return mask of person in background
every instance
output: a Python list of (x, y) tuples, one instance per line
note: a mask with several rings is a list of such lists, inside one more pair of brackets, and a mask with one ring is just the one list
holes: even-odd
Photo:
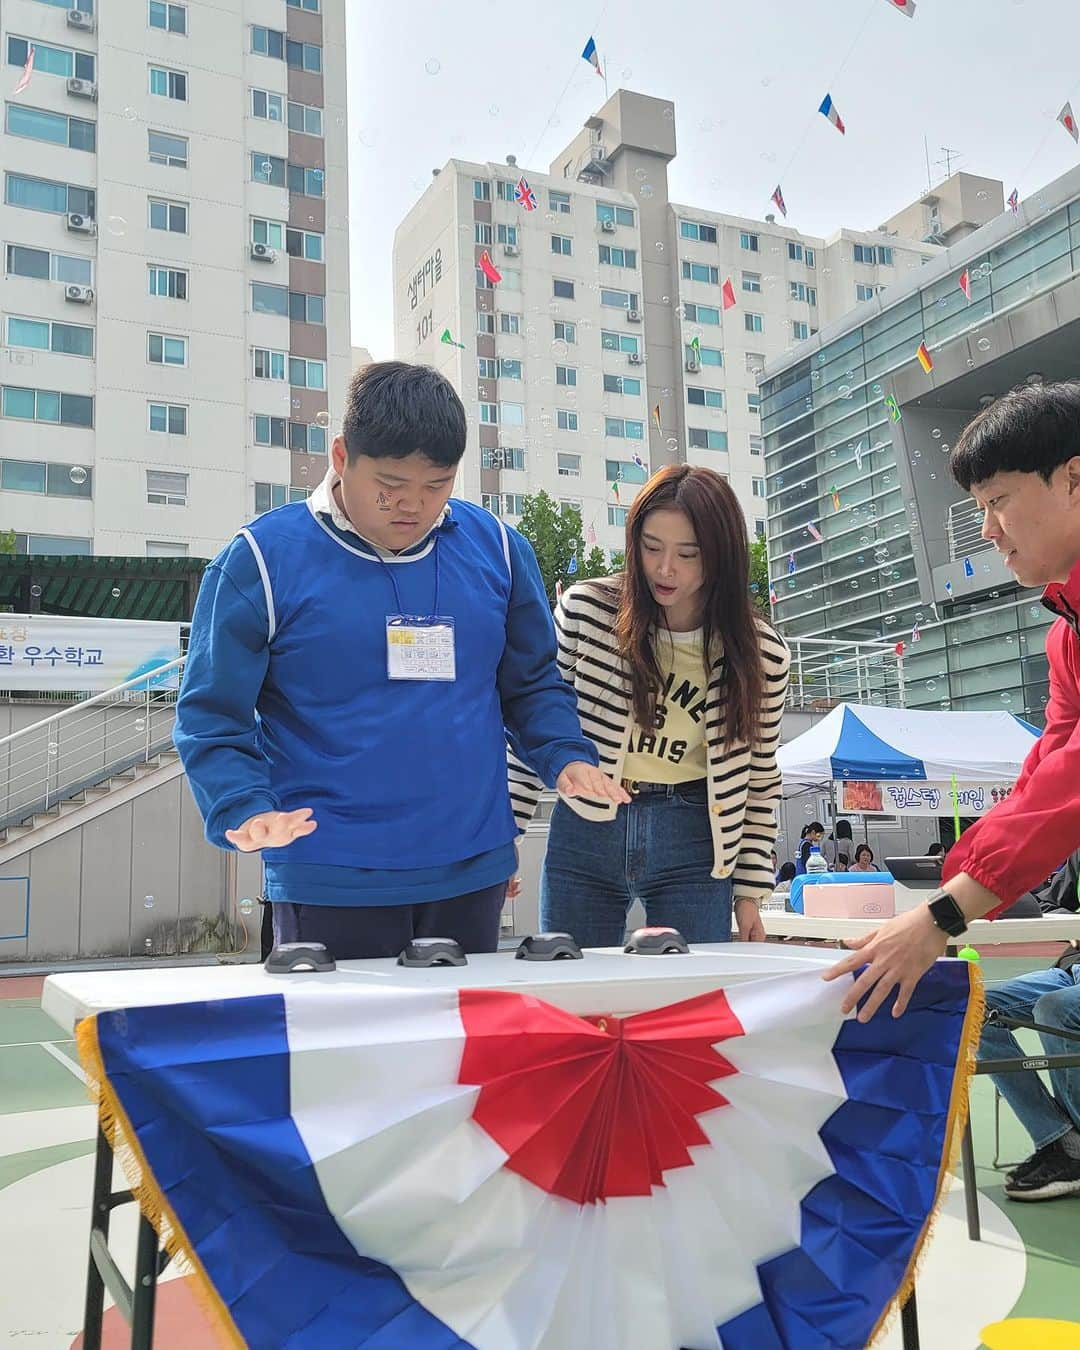
[(944, 845), (939, 842), (935, 842), (928, 847), (926, 856), (940, 859), (944, 859), (946, 852)]
[(789, 861), (784, 863), (781, 867), (777, 879), (776, 892), (786, 894), (790, 893), (790, 886), (796, 875), (795, 864)]
[(816, 846), (820, 847), (824, 839), (825, 831), (823, 824), (817, 821), (813, 821), (803, 827), (801, 835), (802, 840), (796, 860), (796, 875), (806, 875), (806, 864), (812, 848)]
[(851, 872), (873, 872), (877, 870), (874, 859), (873, 850), (865, 843), (857, 846), (854, 857), (854, 861), (850, 869)]
[(765, 940), (759, 907), (775, 886), (771, 860), (782, 781), (776, 762), (790, 658), (786, 644), (750, 601), (746, 521), (728, 481), (710, 469), (683, 464), (665, 467), (651, 477), (635, 498), (626, 523), (625, 571), (615, 577), (579, 582), (565, 591), (555, 610), (560, 667), (575, 691), (584, 732), (594, 740), (602, 767), (628, 790), (629, 804), (562, 796), (553, 811), (541, 882), (541, 928), (570, 932), (584, 948), (620, 944), (633, 900), (643, 901), (649, 924), (674, 927), (691, 943), (730, 941), (733, 917), (741, 940)]
[(836, 821), (834, 832), (822, 847), (833, 870), (840, 871), (848, 870), (853, 859), (854, 846), (851, 823), (846, 819), (840, 819)]

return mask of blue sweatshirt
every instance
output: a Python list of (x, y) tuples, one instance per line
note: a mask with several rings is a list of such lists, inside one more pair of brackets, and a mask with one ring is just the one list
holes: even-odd
[[(596, 750), (580, 731), (573, 691), (556, 669), (554, 628), (534, 554), (526, 540), (475, 505), (454, 500), (449, 515), (424, 541), (402, 555), (387, 558), (299, 502), (268, 512), (239, 534), (208, 567), (196, 603), (174, 737), (210, 842), (230, 848), (223, 834), (260, 812), (311, 807), (319, 828), (283, 849), (264, 850), (269, 898), (319, 904), (370, 905), (447, 898), (504, 880), (514, 871), (514, 824), (507, 785), (505, 743), (550, 786), (571, 761), (597, 762)], [(455, 620), (455, 681), (390, 680), (387, 675), (386, 617), (393, 614), (429, 615), (436, 612)]]

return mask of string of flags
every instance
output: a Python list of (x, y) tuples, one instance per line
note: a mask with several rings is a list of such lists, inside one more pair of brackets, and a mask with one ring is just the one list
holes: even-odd
[(34, 68), (36, 49), (34, 45), (30, 44), (28, 48), (28, 55), (19, 80), (12, 92), (16, 95), (20, 93), (29, 85)]
[(571, 556), (571, 557), (567, 566), (567, 575), (575, 575), (578, 570), (578, 561), (576, 553)]
[(794, 552), (793, 551), (789, 553), (788, 564), (788, 575), (794, 575), (796, 571), (796, 561)]
[(450, 328), (445, 328), (442, 333), (440, 340), (441, 343), (465, 350), (466, 350), (466, 344), (456, 341), (452, 336)]
[(841, 500), (839, 491), (835, 484), (830, 487), (832, 503), (834, 511), (838, 512), (842, 509), (841, 504)]
[(902, 419), (901, 411), (893, 395), (887, 395), (884, 401), (886, 409), (893, 423), (899, 423)]
[(963, 564), (965, 577), (970, 578), (974, 577), (975, 573), (974, 567), (969, 556), (963, 559)]
[(970, 271), (966, 268), (961, 272), (958, 283), (959, 287), (966, 299), (970, 304), (972, 297)]
[(823, 542), (823, 536), (814, 523), (808, 523), (806, 526), (806, 531), (814, 541), (819, 543)]
[(916, 353), (916, 356), (923, 371), (928, 374), (934, 369), (934, 362), (926, 345), (925, 341), (919, 343)]
[(778, 596), (774, 585), (770, 585), (769, 592), (769, 602), (772, 607), (778, 604)]
[(953, 587), (951, 581), (946, 580), (944, 584), (944, 588), (947, 596), (951, 599), (953, 595)]
[(781, 189), (781, 185), (778, 183), (775, 189), (771, 196), (771, 200), (777, 207), (785, 219), (788, 213)]
[(601, 67), (600, 60), (594, 37), (590, 35), (582, 53), (582, 59), (592, 65), (598, 75), (602, 77), (603, 73)]
[(846, 134), (846, 128), (832, 99), (831, 95), (827, 93), (818, 110), (842, 135)]
[[(721, 294), (722, 302), (722, 309), (725, 310), (732, 308), (737, 304), (736, 296), (732, 280), (730, 277), (724, 281)], [(699, 346), (696, 350), (700, 350)]]
[(481, 254), (478, 263), (480, 269), (491, 284), (496, 285), (502, 281), (502, 277), (493, 262), (488, 251), (484, 250)]
[(1019, 208), (1019, 198), (1018, 189), (1014, 188), (1007, 199), (1007, 203), (1012, 212), (1016, 214)]
[(689, 344), (691, 349), (696, 355), (700, 355), (700, 340), (699, 336), (694, 336)]
[(914, 16), (916, 7), (915, 0), (886, 0), (890, 7), (904, 14), (905, 16), (910, 18)]
[(1075, 142), (1080, 142), (1080, 129), (1077, 125), (1071, 106), (1071, 101), (1066, 101), (1058, 115), (1057, 119)]
[(527, 213), (537, 210), (537, 199), (535, 193), (524, 176), (521, 176), (515, 188), (515, 200)]
[(918, 622), (916, 621), (913, 625), (911, 636), (911, 643), (918, 643), (921, 639), (921, 634)]

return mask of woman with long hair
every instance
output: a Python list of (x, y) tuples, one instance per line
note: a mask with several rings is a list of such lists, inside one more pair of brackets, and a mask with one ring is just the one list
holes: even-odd
[(776, 761), (790, 657), (784, 641), (750, 603), (746, 519), (726, 479), (706, 468), (674, 464), (654, 474), (635, 499), (626, 523), (625, 571), (613, 577), (578, 583), (565, 592), (556, 610), (560, 668), (575, 688), (583, 730), (597, 745), (602, 771), (621, 781), (632, 797), (628, 805), (561, 797), (553, 812), (541, 884), (541, 928), (571, 932), (583, 947), (621, 944), (629, 908), (642, 900), (650, 925), (676, 927), (690, 943), (730, 941), (733, 915), (741, 939), (764, 939), (758, 908), (775, 884), (771, 861), (781, 783)]

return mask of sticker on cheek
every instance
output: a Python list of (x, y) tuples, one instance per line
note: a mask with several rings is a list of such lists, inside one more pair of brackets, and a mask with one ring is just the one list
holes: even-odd
[(391, 505), (390, 500), (386, 494), (380, 491), (377, 497), (377, 503), (379, 511), (388, 512), (391, 510)]

